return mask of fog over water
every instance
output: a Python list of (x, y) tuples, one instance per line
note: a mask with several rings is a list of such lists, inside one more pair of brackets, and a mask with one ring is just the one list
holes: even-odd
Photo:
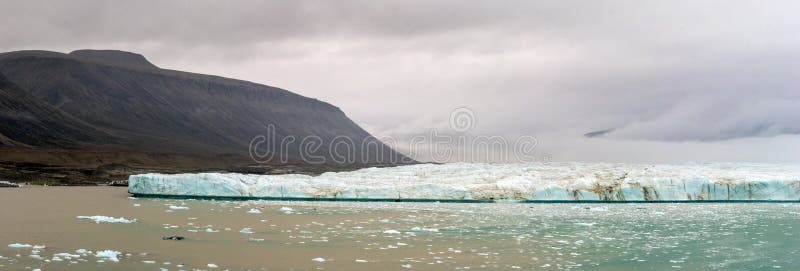
[[(465, 107), (474, 113), (473, 125), (465, 133), (470, 136), (493, 135), (508, 137), (531, 136), (537, 138), (536, 154), (541, 160), (569, 161), (678, 162), (713, 161), (800, 162), (800, 69), (796, 68), (800, 55), (800, 21), (795, 14), (799, 3), (791, 1), (667, 1), (509, 1), (505, 2), (487, 1), (340, 1), (240, 2), (233, 4), (214, 1), (143, 1), (120, 3), (97, 1), (46, 2), (42, 1), (5, 1), (0, 4), (0, 50), (44, 49), (66, 52), (83, 48), (107, 48), (139, 52), (160, 67), (238, 78), (280, 87), (334, 104), (374, 135), (395, 137), (399, 150), (408, 152), (408, 141), (415, 135), (428, 135), (432, 129), (452, 134), (448, 120), (453, 109)], [(583, 134), (608, 130), (599, 137), (586, 138)]]

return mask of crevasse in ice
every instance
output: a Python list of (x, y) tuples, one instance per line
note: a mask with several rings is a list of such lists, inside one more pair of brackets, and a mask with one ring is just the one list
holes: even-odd
[(129, 192), (138, 195), (205, 196), (228, 197), (379, 199), (501, 200), (585, 200), (618, 201), (735, 200), (800, 200), (800, 165), (782, 164), (751, 164), (729, 163), (663, 165), (590, 163), (554, 163), (498, 164), (455, 163), (451, 164), (424, 164), (382, 168), (368, 168), (350, 172), (331, 172), (316, 176), (291, 174), (285, 175), (249, 175), (229, 173), (163, 174), (150, 174), (132, 175), (129, 179)]

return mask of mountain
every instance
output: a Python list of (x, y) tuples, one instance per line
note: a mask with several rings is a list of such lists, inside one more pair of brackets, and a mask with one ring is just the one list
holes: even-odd
[[(351, 120), (338, 108), (325, 102), (299, 95), (283, 89), (246, 81), (158, 68), (140, 54), (110, 50), (78, 50), (68, 54), (45, 51), (21, 51), (0, 53), (0, 124), (0, 149), (51, 149), (81, 151), (188, 155), (196, 157), (209, 157), (211, 165), (219, 155), (235, 156), (248, 161), (251, 141), (259, 136), (267, 136), (275, 141), (258, 152), (268, 151), (293, 161), (309, 160), (300, 153), (303, 138), (319, 147), (311, 153), (314, 162), (341, 163), (381, 164), (391, 162), (413, 162), (406, 157), (387, 147)], [(344, 140), (350, 142), (348, 161), (342, 161), (329, 151), (333, 145), (343, 152), (347, 148), (335, 142)], [(280, 141), (292, 139), (292, 143), (280, 148)], [(274, 125), (274, 132), (269, 132), (268, 125)]]
[(31, 95), (28, 91), (23, 90), (0, 73), (0, 125), (0, 145), (22, 147), (54, 147), (73, 148), (77, 147), (83, 142), (112, 142), (113, 138), (109, 135), (97, 130), (93, 127), (76, 119), (47, 103)]

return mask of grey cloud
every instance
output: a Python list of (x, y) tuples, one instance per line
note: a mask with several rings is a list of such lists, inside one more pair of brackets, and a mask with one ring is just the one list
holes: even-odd
[[(686, 142), (699, 151), (685, 152), (684, 158), (693, 158), (704, 151), (722, 153), (720, 144), (748, 144), (752, 157), (762, 157), (756, 152), (768, 145), (789, 143), (800, 131), (800, 69), (796, 68), (800, 60), (800, 21), (794, 13), (800, 6), (796, 1), (530, 1), (342, 1), (149, 1), (119, 2), (82, 0), (65, 2), (31, 1), (3, 1), (0, 6), (0, 50), (43, 49), (66, 51), (82, 48), (113, 48), (140, 52), (162, 67), (229, 76), (282, 87), (336, 104), (375, 135), (405, 138), (445, 127), (450, 110), (464, 106), (474, 110), (479, 121), (472, 133), (498, 135), (533, 135), (542, 138), (542, 147), (566, 159), (589, 157), (609, 161), (606, 152), (613, 147), (616, 152), (643, 150), (661, 153)], [(599, 138), (583, 138), (583, 133), (613, 129)]]

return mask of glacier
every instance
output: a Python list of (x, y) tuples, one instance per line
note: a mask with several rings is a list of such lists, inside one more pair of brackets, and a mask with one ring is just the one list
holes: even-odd
[(800, 201), (800, 165), (786, 164), (707, 163), (703, 164), (655, 164), (568, 163), (482, 164), (478, 163), (454, 163), (450, 164), (423, 164), (377, 168), (367, 168), (349, 172), (330, 172), (315, 176), (295, 174), (277, 175), (255, 175), (224, 173), (162, 174), (152, 173), (129, 176), (129, 192), (135, 196), (164, 197), (245, 199), (361, 200), (414, 201), (422, 200), (438, 201), (599, 201), (606, 202), (711, 201)]

